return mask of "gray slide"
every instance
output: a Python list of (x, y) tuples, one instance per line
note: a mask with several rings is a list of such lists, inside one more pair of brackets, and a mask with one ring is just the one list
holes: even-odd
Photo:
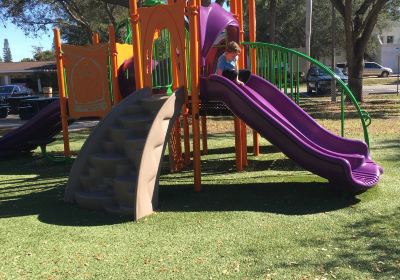
[(131, 215), (136, 220), (152, 213), (158, 202), (158, 179), (160, 172), (160, 164), (172, 126), (179, 115), (184, 101), (184, 91), (180, 88), (169, 97), (164, 95), (153, 95), (150, 89), (143, 89), (135, 92), (124, 99), (99, 123), (87, 139), (72, 167), (64, 196), (65, 201), (78, 203), (82, 207), (92, 209), (103, 209), (111, 212)]

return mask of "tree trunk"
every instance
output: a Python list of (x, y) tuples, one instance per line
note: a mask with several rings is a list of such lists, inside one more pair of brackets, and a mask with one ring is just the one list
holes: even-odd
[(348, 64), (348, 70), (349, 86), (351, 90), (357, 101), (363, 102), (364, 100), (363, 93), (363, 61), (362, 57), (360, 58), (356, 58)]
[(269, 17), (269, 21), (267, 33), (268, 33), (268, 42), (271, 43), (275, 43), (276, 39), (275, 34), (276, 36), (276, 22), (277, 4), (277, 0), (270, 0), (270, 4), (268, 13)]

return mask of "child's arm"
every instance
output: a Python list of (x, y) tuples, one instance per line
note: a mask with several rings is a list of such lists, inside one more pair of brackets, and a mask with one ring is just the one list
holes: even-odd
[(218, 68), (216, 72), (217, 75), (221, 75), (222, 77), (222, 69)]
[(236, 59), (235, 67), (237, 74), (236, 79), (236, 83), (240, 85), (244, 85), (244, 84), (243, 82), (239, 80), (239, 71), (238, 62)]

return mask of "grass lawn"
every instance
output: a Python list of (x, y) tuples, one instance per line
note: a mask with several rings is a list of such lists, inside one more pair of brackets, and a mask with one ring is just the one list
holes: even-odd
[[(192, 173), (189, 169), (177, 174), (169, 174), (164, 170), (160, 183), (160, 208), (155, 214), (138, 222), (106, 213), (85, 210), (63, 202), (63, 194), (71, 163), (52, 164), (43, 159), (37, 150), (33, 155), (0, 162), (0, 279), (398, 279), (400, 272), (400, 159), (400, 106), (398, 97), (384, 95), (377, 104), (375, 98), (368, 98), (365, 105), (373, 118), (370, 130), (372, 156), (385, 170), (378, 187), (355, 197), (333, 193), (325, 180), (302, 169), (263, 139), (260, 157), (249, 156), (249, 166), (245, 172), (235, 173), (232, 122), (226, 119), (210, 120), (209, 154), (202, 157), (204, 192), (194, 194)], [(319, 108), (313, 100), (303, 101), (306, 108), (320, 123), (334, 131), (338, 131), (337, 110), (322, 99)], [(351, 117), (346, 123), (346, 135), (360, 138), (359, 121)], [(87, 131), (72, 133), (71, 148), (76, 154), (87, 135)], [(59, 140), (47, 149), (59, 154), (63, 148)]]
[(386, 78), (376, 77), (364, 77), (363, 80), (363, 85), (396, 85), (398, 81), (397, 76), (397, 74), (395, 74), (391, 76)]

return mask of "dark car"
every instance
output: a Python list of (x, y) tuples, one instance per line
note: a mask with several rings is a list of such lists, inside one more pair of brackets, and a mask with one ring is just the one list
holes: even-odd
[(336, 66), (337, 67), (346, 75), (347, 75), (347, 63), (337, 63)]
[[(318, 67), (312, 66), (309, 70), (306, 77), (307, 85), (307, 91), (310, 95), (314, 92), (317, 94), (322, 94), (329, 93), (331, 89), (331, 84), (332, 76), (327, 73), (322, 69)], [(348, 77), (337, 67), (336, 66), (335, 71), (336, 76), (343, 80), (346, 85), (348, 81)]]
[(6, 99), (10, 97), (25, 96), (31, 95), (33, 92), (32, 90), (22, 85), (3, 85), (5, 86), (0, 86), (0, 101), (4, 101)]

